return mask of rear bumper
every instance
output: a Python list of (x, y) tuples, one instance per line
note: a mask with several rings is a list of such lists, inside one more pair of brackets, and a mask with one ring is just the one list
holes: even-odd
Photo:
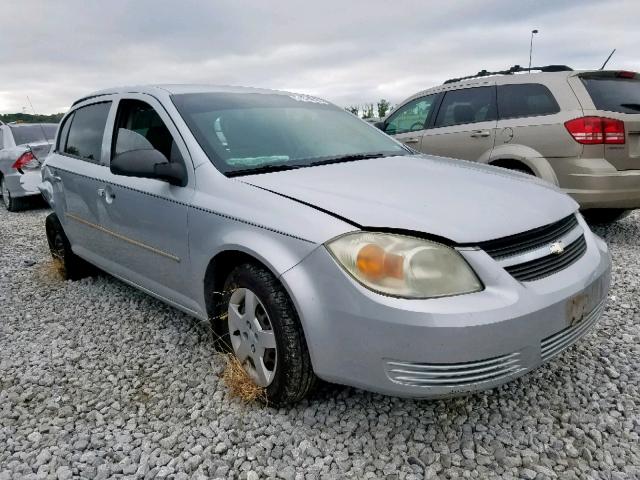
[(580, 204), (582, 209), (599, 208), (614, 208), (631, 209), (640, 208), (640, 169), (619, 171), (614, 168), (610, 163), (603, 159), (556, 159), (554, 166), (560, 187)]
[[(430, 398), (447, 397), (495, 387), (520, 376), (537, 367), (572, 344), (591, 329), (602, 312), (610, 280), (610, 258), (605, 242), (590, 234), (585, 236), (589, 247), (583, 257), (571, 266), (549, 277), (525, 284), (518, 282), (482, 251), (465, 252), (465, 257), (485, 282), (485, 291), (460, 296), (427, 300), (408, 300), (378, 295), (362, 287), (346, 275), (322, 247), (281, 277), (291, 294), (302, 321), (315, 372), (319, 377), (332, 382), (350, 385), (382, 393), (407, 397)], [(580, 322), (571, 326), (568, 321), (570, 304), (585, 293), (590, 296), (589, 310)]]
[(5, 179), (7, 187), (13, 198), (16, 198), (41, 194), (38, 185), (42, 181), (41, 176), (40, 169), (36, 169), (32, 170), (25, 170), (23, 174), (16, 172), (5, 175)]

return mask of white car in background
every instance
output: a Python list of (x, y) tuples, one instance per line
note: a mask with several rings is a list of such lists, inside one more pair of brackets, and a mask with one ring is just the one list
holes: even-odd
[(49, 151), (57, 130), (58, 125), (53, 123), (10, 123), (8, 124), (0, 124), (0, 195), (2, 196), (3, 204), (7, 210), (14, 212), (24, 208), (26, 204), (25, 199), (31, 196), (41, 196), (37, 186), (41, 182), (40, 167)]

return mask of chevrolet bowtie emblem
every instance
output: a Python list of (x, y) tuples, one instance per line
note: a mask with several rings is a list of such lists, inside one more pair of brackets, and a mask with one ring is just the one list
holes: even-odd
[(552, 254), (559, 255), (563, 253), (565, 249), (565, 247), (562, 241), (558, 241), (553, 243), (550, 245), (550, 253)]

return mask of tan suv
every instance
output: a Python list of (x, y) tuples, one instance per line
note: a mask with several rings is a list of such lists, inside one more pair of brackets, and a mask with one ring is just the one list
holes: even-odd
[(417, 93), (403, 102), (376, 126), (415, 149), (425, 153), (476, 161), (532, 174), (559, 186), (574, 198), (592, 220), (606, 222), (620, 218), (626, 211), (640, 207), (640, 74), (624, 71), (575, 71), (565, 66), (554, 65), (527, 69), (516, 66), (501, 72), (482, 71), (473, 76), (449, 80), (442, 85)]

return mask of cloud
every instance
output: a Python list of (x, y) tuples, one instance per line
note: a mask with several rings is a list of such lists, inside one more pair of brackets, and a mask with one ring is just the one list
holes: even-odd
[(318, 3), (287, 1), (268, 2), (189, 0), (174, 2), (155, 0), (112, 0), (106, 3), (82, 0), (52, 2), (45, 0), (10, 0), (3, 7), (4, 22), (0, 47), (0, 113), (21, 111), (29, 96), (39, 114), (65, 111), (74, 100), (94, 90), (118, 85), (148, 83), (198, 83), (231, 84), (293, 90), (321, 96), (341, 105), (374, 102), (382, 96), (395, 103), (412, 94), (450, 78), (486, 69), (499, 69), (528, 62), (529, 35), (532, 27), (540, 30), (534, 41), (534, 64), (561, 63), (580, 68), (599, 67), (613, 47), (618, 49), (609, 66), (638, 70), (640, 63), (640, 31), (635, 27), (640, 8), (636, 1), (582, 2), (538, 1), (534, 2), (484, 1), (429, 2), (409, 0), (395, 2), (326, 0)]

